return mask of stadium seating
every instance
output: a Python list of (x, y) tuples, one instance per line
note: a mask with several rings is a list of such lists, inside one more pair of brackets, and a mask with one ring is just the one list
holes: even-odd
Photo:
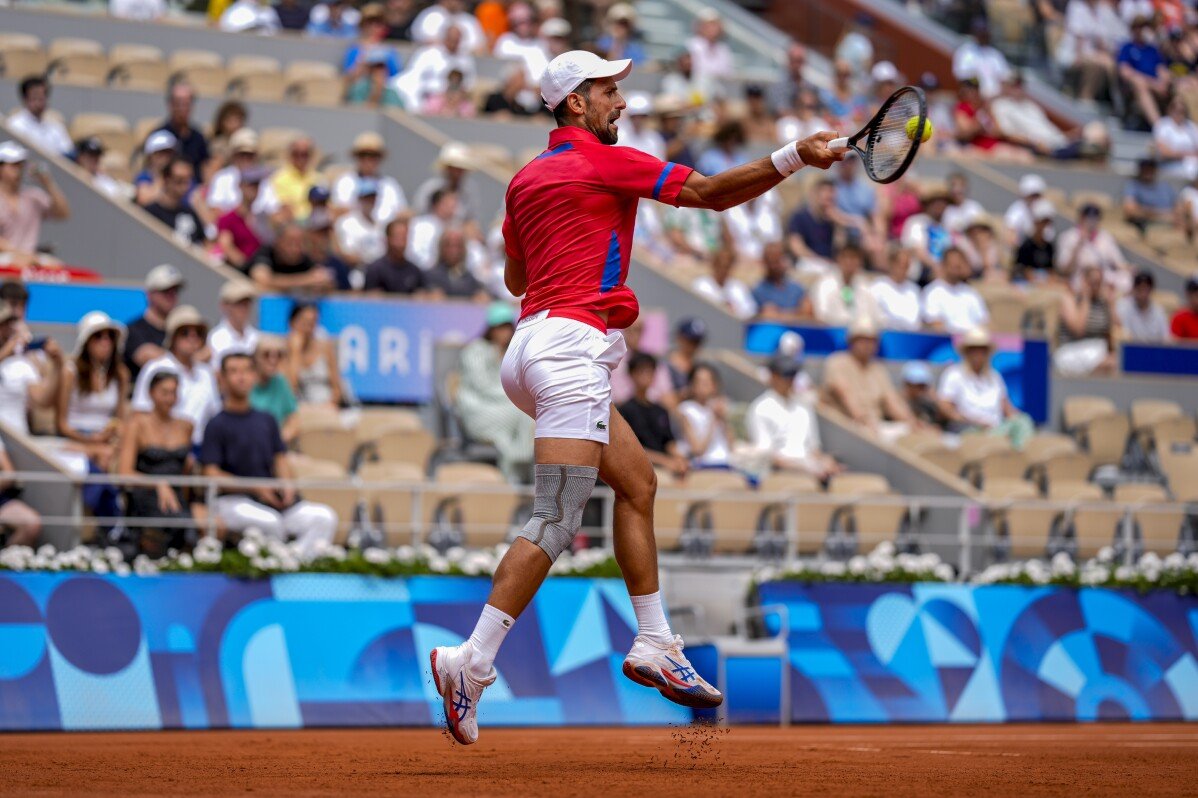
[(429, 541), (436, 545), (450, 544), (477, 547), (494, 545), (506, 541), (512, 530), (515, 512), (521, 503), (520, 496), (508, 485), (499, 469), (485, 464), (457, 462), (439, 465), (433, 477), (434, 485), (425, 495), (424, 520), (429, 529)]

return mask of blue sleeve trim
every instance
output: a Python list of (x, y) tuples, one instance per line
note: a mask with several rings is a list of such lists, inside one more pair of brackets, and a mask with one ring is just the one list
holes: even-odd
[(674, 163), (670, 162), (666, 163), (655, 185), (652, 194), (652, 198), (657, 201), (668, 177), (675, 165)]

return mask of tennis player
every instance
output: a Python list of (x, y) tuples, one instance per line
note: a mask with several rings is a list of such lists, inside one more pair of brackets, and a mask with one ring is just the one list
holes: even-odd
[(449, 730), (462, 745), (478, 740), (477, 705), (483, 690), (497, 679), (493, 663), (506, 634), (536, 593), (558, 556), (571, 547), (598, 476), (615, 491), (614, 548), (637, 618), (638, 632), (622, 672), (633, 681), (656, 689), (669, 700), (689, 707), (712, 708), (724, 698), (689, 665), (681, 638), (671, 632), (661, 601), (653, 523), (656, 476), (636, 436), (610, 401), (610, 374), (626, 351), (621, 331), (638, 317), (638, 300), (625, 284), (639, 199), (721, 211), (758, 197), (806, 165), (824, 169), (844, 157), (826, 146), (837, 134), (828, 132), (786, 145), (773, 154), (709, 177), (631, 148), (617, 146), (617, 122), (626, 104), (616, 83), (631, 72), (630, 60), (607, 61), (587, 51), (571, 51), (553, 58), (541, 80), (541, 95), (557, 121), (546, 150), (515, 175), (506, 193), (505, 282), (512, 294), (523, 298), (519, 322), (502, 364), (503, 388), (515, 405), (536, 420), (534, 512), (495, 572), (490, 597), (470, 638), (459, 646), (435, 648), (429, 656), (438, 692), (442, 695)]

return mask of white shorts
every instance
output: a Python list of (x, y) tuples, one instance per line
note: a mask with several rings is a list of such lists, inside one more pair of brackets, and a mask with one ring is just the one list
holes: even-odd
[(535, 436), (539, 438), (562, 438), (594, 440), (603, 444), (608, 444), (611, 407), (610, 375), (625, 353), (626, 347), (622, 333), (616, 330), (604, 334), (590, 325), (571, 319), (549, 316), (549, 311), (541, 311), (520, 321), (503, 360), (501, 373), (503, 388), (513, 404), (536, 421)]

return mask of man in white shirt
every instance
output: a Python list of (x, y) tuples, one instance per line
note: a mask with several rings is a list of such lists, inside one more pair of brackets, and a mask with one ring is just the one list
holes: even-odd
[(427, 271), (435, 266), (438, 257), (440, 237), (445, 228), (453, 222), (457, 212), (458, 195), (450, 189), (443, 189), (434, 193), (430, 200), (429, 212), (414, 218), (411, 223), (406, 254), (408, 259), (423, 270)]
[(953, 76), (959, 81), (974, 78), (978, 80), (982, 96), (987, 99), (997, 96), (1001, 90), (1003, 81), (1012, 70), (1005, 56), (990, 44), (990, 33), (988, 24), (983, 18), (977, 17), (971, 26), (972, 38), (957, 48), (954, 54), (952, 68)]
[(519, 61), (524, 64), (528, 79), (534, 85), (539, 84), (541, 77), (548, 65), (550, 59), (545, 42), (539, 37), (532, 9), (524, 3), (515, 3), (508, 8), (508, 31), (500, 35), (496, 41), (493, 50), (493, 55), (498, 58)]
[(1161, 306), (1153, 300), (1152, 295), (1155, 285), (1155, 277), (1150, 269), (1142, 269), (1135, 275), (1130, 295), (1122, 297), (1117, 303), (1117, 315), (1128, 340), (1143, 343), (1164, 343), (1170, 340), (1170, 327), (1169, 320)]
[(174, 309), (167, 318), (165, 345), (168, 351), (161, 356), (148, 362), (141, 370), (136, 381), (130, 406), (134, 412), (147, 413), (152, 412), (152, 403), (149, 394), (149, 386), (155, 374), (164, 371), (176, 373), (179, 381), (178, 399), (174, 414), (193, 423), (193, 445), (202, 442), (205, 425), (221, 409), (219, 393), (214, 375), (208, 364), (199, 361), (197, 357), (205, 345), (209, 327), (197, 309), (185, 304)]
[(1071, 282), (1077, 280), (1085, 267), (1096, 264), (1103, 272), (1104, 281), (1110, 284), (1118, 294), (1128, 293), (1132, 285), (1132, 273), (1117, 241), (1109, 230), (1102, 228), (1102, 210), (1095, 204), (1085, 204), (1079, 210), (1079, 216), (1077, 225), (1063, 232), (1059, 237), (1056, 249), (1056, 269), (1062, 277)]
[(972, 271), (964, 252), (956, 247), (950, 247), (944, 254), (942, 262), (942, 277), (934, 281), (924, 289), (922, 297), (923, 322), (934, 330), (958, 334), (989, 323), (988, 309), (978, 292), (967, 283)]
[[(212, 176), (205, 201), (206, 205), (220, 215), (241, 205), (241, 173), (261, 165), (258, 146), (259, 140), (256, 132), (248, 128), (241, 128), (233, 133), (229, 140), (230, 150), (230, 164), (219, 170)], [(258, 196), (254, 201), (252, 211), (254, 215), (278, 211), (279, 204), (268, 181), (263, 181)]]
[(696, 35), (687, 40), (686, 47), (691, 56), (692, 80), (701, 87), (702, 93), (708, 97), (723, 93), (722, 84), (728, 79), (732, 78), (735, 72), (735, 61), (731, 49), (723, 39), (723, 29), (721, 16), (717, 10), (710, 8), (705, 8), (698, 14), (695, 31)]
[(63, 362), (63, 353), (55, 341), (49, 339), (45, 347), (45, 354), (51, 366), (45, 379), (26, 355), (26, 348), (33, 338), (18, 314), (5, 302), (0, 302), (0, 421), (19, 434), (29, 435), (28, 412), (31, 407), (48, 407), (57, 399), (59, 373)]
[(355, 168), (338, 178), (333, 187), (331, 205), (342, 212), (358, 206), (358, 183), (367, 178), (376, 182), (378, 196), (373, 211), (375, 221), (383, 226), (401, 211), (408, 209), (408, 205), (405, 194), (394, 177), (381, 175), (381, 164), (386, 155), (385, 145), (382, 136), (371, 130), (357, 136), (354, 141), (351, 154), (355, 160)]
[(920, 289), (909, 277), (911, 254), (896, 241), (887, 248), (886, 259), (886, 272), (874, 280), (869, 289), (876, 305), (878, 322), (883, 329), (916, 331), (922, 327), (922, 309)]
[[(1032, 209), (1033, 204), (1043, 196), (1047, 186), (1043, 178), (1037, 174), (1024, 174), (1018, 183), (1019, 198), (1010, 205), (1002, 217), (1008, 246), (1016, 246), (1024, 239), (1032, 234), (1035, 224)], [(1048, 233), (1054, 233), (1050, 227)], [(1053, 240), (1051, 234), (1048, 240)]]
[(473, 53), (483, 53), (487, 45), (487, 39), (477, 19), (474, 15), (466, 11), (464, 0), (440, 0), (421, 12), (412, 23), (411, 30), (412, 39), (416, 42), (425, 44), (443, 40), (445, 28), (452, 24), (461, 29), (466, 50)]
[(1029, 416), (1016, 408), (1010, 401), (1004, 379), (990, 364), (993, 348), (989, 333), (979, 326), (966, 332), (960, 342), (962, 362), (949, 365), (942, 373), (937, 391), (941, 412), (950, 422), (987, 431), (993, 434), (1008, 437), (1014, 449), (1020, 449), (1029, 437), (1034, 434), (1034, 424)]
[(263, 35), (273, 35), (281, 30), (281, 22), (275, 9), (266, 0), (235, 0), (221, 15), (218, 23), (221, 31), (255, 33)]
[(619, 125), (617, 146), (624, 146), (634, 148), (651, 155), (663, 161), (667, 160), (665, 141), (659, 132), (648, 127), (647, 120), (654, 111), (652, 97), (646, 92), (634, 91), (627, 94), (624, 124)]
[(950, 201), (942, 216), (942, 222), (945, 228), (954, 233), (963, 231), (969, 222), (985, 213), (983, 206), (975, 200), (969, 197), (969, 181), (965, 174), (955, 170), (948, 176), (947, 183)]
[(67, 130), (63, 124), (52, 116), (47, 116), (50, 89), (47, 80), (40, 76), (32, 76), (20, 81), (19, 90), (23, 107), (12, 114), (7, 121), (7, 125), (11, 131), (39, 150), (44, 152), (68, 156), (73, 152), (73, 145)]
[(794, 383), (801, 366), (791, 355), (777, 355), (769, 363), (769, 389), (751, 404), (746, 415), (746, 425), (750, 442), (758, 454), (768, 458), (770, 465), (778, 470), (808, 473), (822, 480), (841, 472), (843, 468), (835, 459), (822, 451), (817, 416), (795, 393)]
[(735, 253), (729, 247), (722, 247), (713, 253), (710, 261), (711, 273), (694, 278), (691, 289), (741, 320), (747, 320), (756, 315), (758, 308), (749, 288), (741, 281), (731, 276), (735, 260)]
[(124, 202), (130, 200), (133, 194), (133, 189), (131, 185), (119, 181), (104, 172), (101, 163), (104, 152), (103, 142), (98, 137), (88, 137), (77, 142), (76, 149), (76, 162), (90, 176), (92, 186), (105, 195), (115, 200)]
[(143, 21), (150, 21), (159, 19), (166, 15), (167, 11), (166, 0), (109, 0), (109, 13), (115, 17)]
[(850, 243), (844, 245), (836, 255), (836, 268), (819, 279), (812, 291), (812, 304), (815, 317), (824, 324), (835, 326), (847, 326), (857, 319), (863, 317), (876, 321), (878, 314), (875, 300), (870, 290), (870, 280), (864, 273), (865, 253), (859, 246)]
[(392, 79), (391, 85), (403, 99), (408, 110), (420, 110), (429, 97), (442, 94), (447, 90), (449, 73), (457, 69), (462, 75), (463, 86), (468, 88), (474, 85), (477, 73), (475, 58), (464, 44), (462, 30), (456, 24), (446, 27), (442, 38), (420, 48), (413, 53), (404, 70)]
[(386, 251), (385, 223), (376, 222), (375, 210), (379, 193), (377, 180), (365, 179), (358, 182), (359, 201), (358, 207), (339, 217), (334, 225), (334, 231), (338, 252), (347, 264), (352, 267), (358, 267), (374, 261), (381, 257)]
[(222, 319), (209, 333), (207, 343), (212, 355), (210, 363), (215, 370), (219, 369), (222, 358), (229, 353), (236, 353), (254, 355), (260, 338), (260, 333), (249, 321), (252, 310), (252, 302), (257, 296), (257, 292), (253, 285), (243, 280), (230, 280), (223, 285), (220, 292)]

